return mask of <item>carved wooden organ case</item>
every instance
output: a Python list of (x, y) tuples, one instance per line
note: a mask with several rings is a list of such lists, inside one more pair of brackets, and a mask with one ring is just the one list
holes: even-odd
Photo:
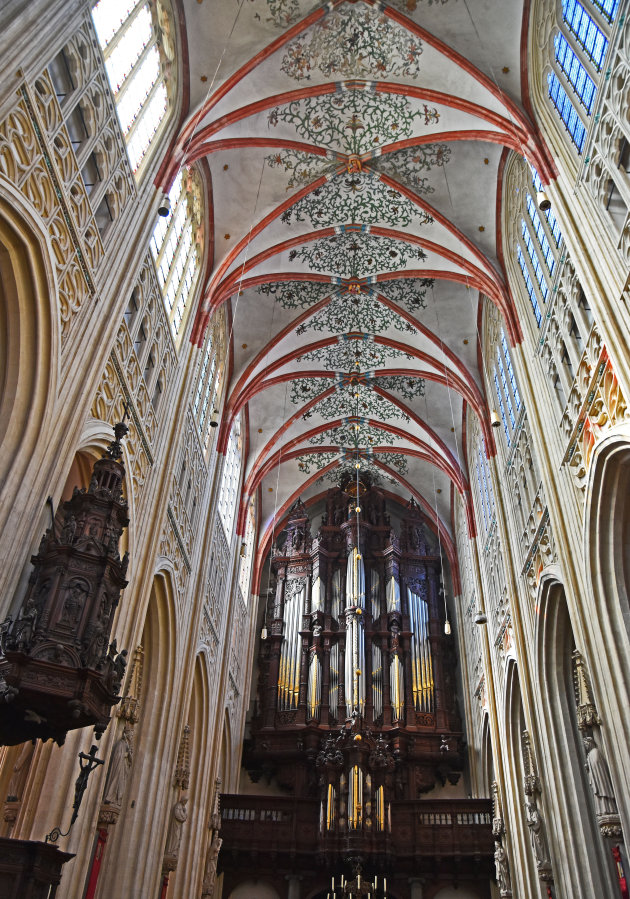
[(376, 487), (365, 486), (356, 514), (356, 492), (351, 484), (329, 490), (321, 528), (313, 539), (305, 506), (299, 500), (290, 512), (284, 545), (274, 548), (271, 565), (276, 578), (275, 595), (269, 605), (266, 623), (268, 638), (260, 643), (258, 692), (251, 737), (244, 759), (252, 777), (274, 777), (291, 795), (320, 797), (320, 841), (345, 839), (345, 844), (370, 851), (365, 842), (386, 837), (391, 831), (392, 809), (429, 791), (438, 780), (456, 782), (463, 766), (463, 742), (455, 692), (453, 636), (445, 634), (440, 558), (428, 543), (420, 509), (412, 499), (405, 507), (399, 534), (393, 531), (382, 492)]

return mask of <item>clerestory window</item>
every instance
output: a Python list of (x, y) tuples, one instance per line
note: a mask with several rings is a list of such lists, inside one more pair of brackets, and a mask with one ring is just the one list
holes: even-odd
[(101, 0), (92, 7), (92, 17), (105, 62), (105, 66), (115, 101), (120, 124), (125, 140), (132, 169), (137, 175), (169, 108), (169, 89), (167, 72), (171, 67), (165, 51), (171, 47), (165, 37), (155, 4), (138, 0)]

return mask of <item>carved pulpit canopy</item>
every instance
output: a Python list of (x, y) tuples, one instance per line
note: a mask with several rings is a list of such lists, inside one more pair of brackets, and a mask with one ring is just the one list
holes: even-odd
[(45, 532), (36, 555), (31, 558), (33, 566), (25, 596), (16, 613), (5, 620), (0, 628), (0, 739), (4, 745), (13, 745), (31, 739), (53, 739), (61, 745), (68, 730), (94, 725), (98, 737), (108, 725), (112, 703), (117, 702), (126, 663), (126, 651), (119, 651), (115, 640), (109, 643), (114, 616), (121, 592), (126, 585), (128, 555), (120, 556), (119, 541), (129, 522), (123, 491), (124, 471), (121, 442), (128, 429), (124, 423), (115, 425), (115, 438), (94, 466), (88, 489), (75, 487), (72, 497), (60, 505), (50, 528)]

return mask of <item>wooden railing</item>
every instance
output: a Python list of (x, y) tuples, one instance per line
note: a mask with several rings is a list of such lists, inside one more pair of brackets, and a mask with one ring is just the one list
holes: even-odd
[(391, 809), (391, 830), (358, 833), (354, 831), (320, 831), (320, 805), (319, 800), (225, 794), (221, 798), (223, 856), (232, 851), (283, 853), (343, 852), (351, 847), (367, 853), (390, 853), (399, 858), (407, 856), (492, 855), (491, 800), (410, 800), (393, 802)]

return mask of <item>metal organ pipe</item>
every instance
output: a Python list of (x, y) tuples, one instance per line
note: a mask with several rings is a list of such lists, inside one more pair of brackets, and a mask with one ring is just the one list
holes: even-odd
[(409, 589), (407, 590), (411, 627), (413, 632), (412, 643), (412, 685), (415, 710), (421, 712), (434, 712), (434, 690), (433, 669), (429, 636), (429, 616), (428, 603), (418, 595)]
[(377, 720), (383, 715), (383, 664), (381, 647), (375, 643), (372, 643), (372, 682), (373, 704), (373, 711), (374, 719)]
[(288, 710), (297, 709), (299, 698), (300, 657), (300, 638), (299, 634), (302, 611), (306, 591), (304, 584), (293, 588), (291, 596), (287, 596), (289, 586), (292, 582), (287, 582), (285, 593), (284, 618), (285, 636), (282, 644), (278, 688), (279, 710)]
[(364, 562), (358, 550), (355, 546), (348, 557), (346, 585), (346, 638), (345, 679), (347, 714), (351, 717), (353, 710), (363, 715), (365, 707), (365, 642), (363, 612), (365, 604), (365, 577)]
[(319, 719), (321, 706), (321, 664), (317, 655), (313, 654), (309, 668), (308, 691), (308, 711), (310, 719)]
[(330, 654), (329, 693), (329, 714), (333, 720), (337, 720), (337, 716), (339, 699), (339, 668), (340, 660), (339, 643), (334, 643), (330, 650)]

